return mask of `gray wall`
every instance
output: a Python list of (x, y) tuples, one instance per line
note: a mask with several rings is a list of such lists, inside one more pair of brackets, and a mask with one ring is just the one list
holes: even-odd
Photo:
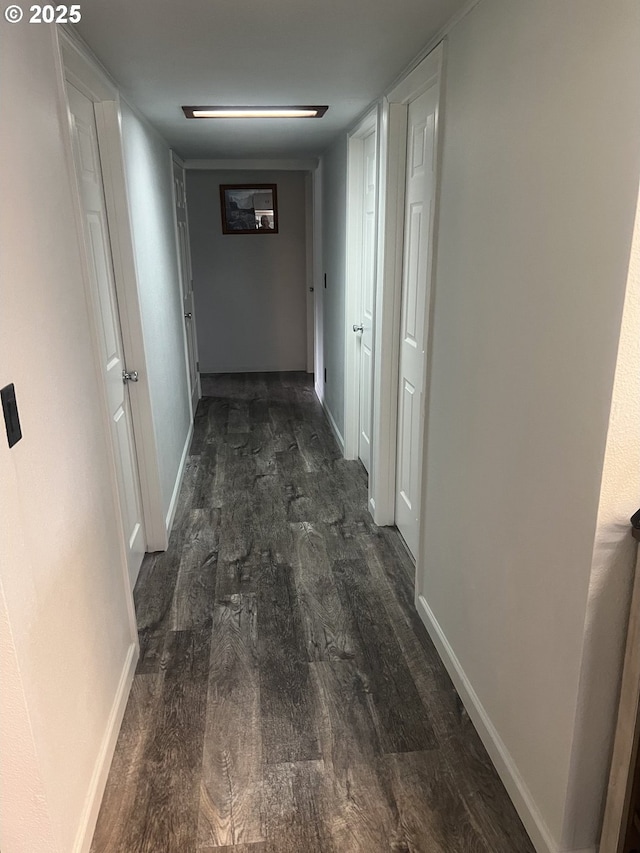
[[(306, 292), (305, 173), (290, 171), (193, 171), (187, 171), (187, 193), (200, 368), (202, 372), (281, 371), (306, 370)], [(255, 183), (277, 183), (279, 233), (270, 235), (222, 235), (219, 184)]]
[[(606, 782), (629, 566), (618, 577), (599, 574), (599, 595), (587, 602), (607, 428), (638, 184), (640, 147), (640, 16), (637, 3), (483, 0), (451, 31), (448, 41), (441, 193), (426, 454), (424, 592), (433, 617), (499, 737), (511, 765), (560, 850), (594, 849)], [(605, 630), (592, 642), (597, 609), (611, 596), (611, 583), (621, 595)], [(590, 662), (585, 670), (585, 649), (591, 645)], [(605, 709), (596, 694), (608, 697)]]
[(122, 103), (122, 130), (130, 209), (144, 336), (145, 351), (161, 480), (165, 518), (169, 510), (191, 421), (189, 393), (185, 355), (183, 310), (180, 289), (175, 231), (169, 146), (151, 126), (137, 115), (126, 103)]
[(322, 157), (322, 245), (323, 271), (326, 275), (327, 286), (322, 288), (324, 362), (327, 378), (324, 388), (324, 402), (341, 434), (344, 435), (344, 377), (346, 224), (347, 137), (343, 134)]

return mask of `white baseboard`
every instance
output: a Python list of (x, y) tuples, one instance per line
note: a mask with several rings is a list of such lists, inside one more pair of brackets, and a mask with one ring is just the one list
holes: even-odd
[[(471, 684), (437, 620), (423, 596), (416, 595), (416, 607), (470, 717), (538, 853), (561, 853), (561, 849), (551, 834), (531, 794), (499, 734)], [(596, 847), (581, 850), (563, 851), (562, 853), (596, 853)]]
[(139, 654), (138, 643), (132, 643), (128, 649), (100, 750), (96, 761), (75, 842), (73, 848), (73, 853), (89, 853), (102, 799), (132, 683)]
[(322, 400), (321, 403), (325, 414), (343, 455), (344, 455), (345, 445), (344, 439), (340, 432), (334, 419), (324, 400)]
[(194, 431), (194, 424), (192, 420), (183, 450), (170, 503), (168, 512), (166, 518), (166, 525), (167, 537), (169, 537), (177, 508), (178, 500), (184, 476), (188, 454)]
[(237, 364), (229, 365), (219, 364), (212, 368), (205, 368), (201, 363), (200, 370), (200, 375), (206, 375), (228, 374), (243, 373), (307, 373), (307, 368), (306, 361), (302, 364), (297, 366), (285, 365), (270, 362), (255, 364)]

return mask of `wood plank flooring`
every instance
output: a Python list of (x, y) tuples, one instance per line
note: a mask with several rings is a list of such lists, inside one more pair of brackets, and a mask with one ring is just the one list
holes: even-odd
[(92, 853), (337, 853), (533, 853), (532, 846), (413, 607), (412, 567), (395, 531), (374, 526), (366, 508), (366, 474), (359, 463), (343, 461), (306, 374), (239, 374), (205, 376), (192, 445), (168, 552), (146, 555), (135, 592), (141, 654), (91, 848)]

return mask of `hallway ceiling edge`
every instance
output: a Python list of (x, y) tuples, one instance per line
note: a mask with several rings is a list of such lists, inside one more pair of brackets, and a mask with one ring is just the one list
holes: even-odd
[[(228, 0), (185, 0), (172, 3), (162, 0), (84, 0), (78, 32), (121, 87), (122, 93), (149, 119), (183, 158), (305, 158), (320, 155), (340, 132), (346, 129), (469, 0), (403, 0), (399, 5), (383, 0), (356, 0), (319, 3), (308, 0), (271, 0), (269, 5)], [(321, 121), (262, 119), (258, 123), (242, 119), (223, 122), (186, 121), (180, 105), (188, 103), (243, 104), (329, 104), (330, 109)]]

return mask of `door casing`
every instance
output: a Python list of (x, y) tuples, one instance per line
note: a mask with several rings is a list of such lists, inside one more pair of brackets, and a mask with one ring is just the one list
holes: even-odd
[(429, 304), (431, 279), (430, 268), (433, 250), (433, 235), (431, 225), (433, 220), (435, 188), (434, 160), (435, 148), (435, 111), (438, 105), (438, 87), (433, 86), (408, 103), (408, 136), (405, 184), (403, 279), (401, 298), (399, 356), (399, 392), (397, 406), (397, 442), (395, 523), (411, 554), (417, 554), (421, 511), (421, 479), (422, 445), (421, 436), (424, 426), (424, 410), (425, 376), (428, 346)]
[[(176, 248), (179, 265), (179, 279), (181, 300), (184, 316), (184, 335), (185, 359), (191, 403), (192, 416), (195, 416), (196, 407), (202, 395), (199, 368), (195, 306), (191, 261), (188, 216), (188, 206), (186, 198), (186, 175), (184, 163), (175, 152), (170, 151), (170, 166), (172, 173), (172, 186)], [(176, 168), (181, 174), (181, 187), (179, 187), (176, 175)], [(180, 207), (183, 211), (181, 221), (179, 211)], [(181, 238), (180, 229), (181, 224), (183, 233)]]
[[(362, 244), (364, 142), (373, 133), (376, 138), (376, 188), (379, 181), (378, 137), (379, 111), (376, 105), (348, 136), (347, 161), (347, 244), (345, 310), (345, 369), (344, 454), (346, 459), (358, 459), (359, 453), (361, 379), (358, 336), (353, 332), (353, 325), (363, 321), (362, 290), (363, 265)], [(376, 276), (377, 225), (373, 234), (374, 250), (372, 287), (375, 293)], [(373, 348), (375, 353), (375, 330), (372, 330)], [(377, 197), (375, 207), (377, 211)]]
[[(369, 484), (369, 508), (377, 525), (394, 525), (395, 517), (398, 378), (399, 374), (400, 318), (402, 287), (406, 152), (408, 103), (435, 85), (438, 91), (435, 134), (435, 193), (431, 235), (431, 260), (428, 273), (430, 300), (426, 307), (427, 342), (425, 378), (422, 399), (422, 420), (421, 445), (425, 447), (430, 375), (429, 349), (431, 338), (432, 308), (436, 260), (440, 174), (440, 156), (442, 129), (443, 74), (446, 40), (438, 45), (382, 99), (380, 116), (379, 151), (380, 162), (378, 244), (376, 287), (372, 457)], [(424, 465), (421, 473), (422, 493), (424, 489)], [(420, 562), (421, 544), (415, 560)]]
[(90, 324), (98, 342), (97, 352), (100, 358), (100, 380), (106, 392), (111, 440), (117, 475), (117, 495), (128, 563), (130, 585), (133, 590), (145, 551), (146, 546), (134, 434), (131, 416), (131, 382), (124, 382), (125, 371), (133, 370), (126, 362), (113, 271), (112, 250), (106, 213), (102, 164), (98, 148), (94, 103), (67, 80), (66, 91), (72, 122), (77, 185), (82, 203), (84, 245), (92, 275), (87, 289), (93, 320)]
[[(103, 177), (104, 190), (124, 353), (128, 368), (138, 370), (139, 380), (131, 397), (131, 411), (135, 440), (147, 551), (167, 550), (168, 534), (164, 512), (158, 453), (153, 424), (153, 415), (146, 363), (142, 322), (126, 184), (126, 177), (121, 132), (120, 97), (116, 86), (96, 64), (73, 34), (65, 29), (60, 29), (58, 40), (65, 77), (94, 103)], [(69, 124), (68, 135), (69, 167), (79, 230), (82, 226), (81, 204), (76, 183), (72, 152), (71, 129)], [(84, 281), (90, 282), (87, 268)], [(98, 344), (94, 333), (94, 348)], [(108, 415), (105, 402), (105, 420)], [(134, 624), (135, 616), (131, 603)]]

